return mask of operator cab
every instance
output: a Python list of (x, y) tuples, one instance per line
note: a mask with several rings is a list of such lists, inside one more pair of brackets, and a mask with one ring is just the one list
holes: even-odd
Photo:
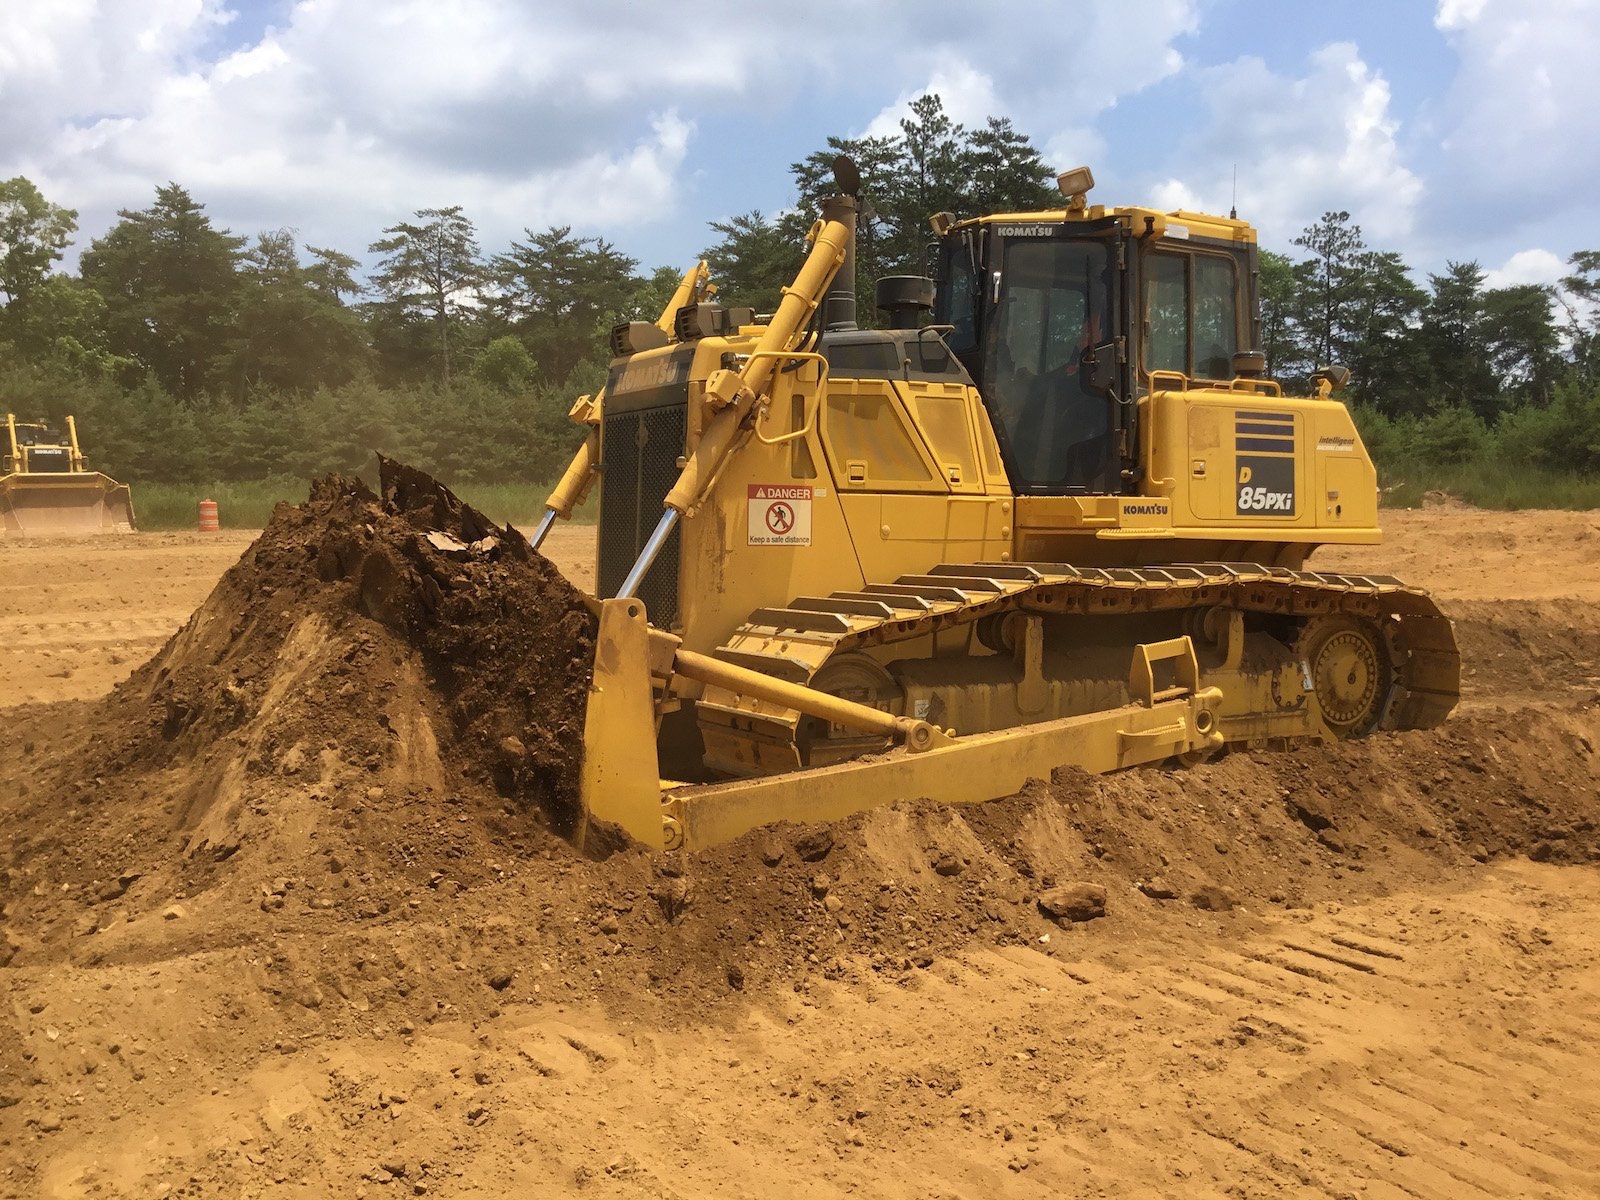
[(32, 447), (36, 446), (53, 447), (65, 445), (67, 439), (43, 423), (17, 424), (15, 426), (17, 444), (22, 447)]
[(1254, 233), (1241, 222), (1184, 213), (1162, 214), (1140, 209), (1087, 209), (1078, 193), (1064, 211), (987, 217), (956, 224), (943, 214), (934, 221), (939, 235), (934, 321), (951, 327), (947, 343), (977, 382), (994, 426), (1011, 483), (1019, 495), (1136, 494), (1140, 493), (1138, 399), (1152, 388), (1152, 375), (1166, 374), (1165, 387), (1231, 381), (1234, 355), (1254, 340)]

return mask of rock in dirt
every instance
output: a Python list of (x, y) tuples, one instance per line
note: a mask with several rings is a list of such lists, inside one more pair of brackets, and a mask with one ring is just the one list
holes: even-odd
[(936, 874), (945, 877), (952, 877), (960, 874), (966, 866), (959, 857), (951, 853), (942, 853), (934, 859), (932, 865)]
[(828, 855), (834, 846), (834, 833), (829, 826), (816, 826), (806, 830), (796, 837), (793, 843), (794, 851), (801, 860), (807, 862), (820, 861)]
[(1191, 896), (1191, 903), (1197, 908), (1205, 911), (1222, 912), (1232, 911), (1236, 904), (1236, 898), (1230, 889), (1214, 885), (1207, 885), (1199, 888)]
[(485, 976), (488, 986), (498, 991), (506, 989), (511, 983), (514, 977), (514, 970), (502, 964), (489, 969)]
[(1286, 798), (1286, 803), (1292, 815), (1314, 833), (1326, 830), (1333, 826), (1334, 821), (1327, 811), (1327, 803), (1325, 799), (1309, 791), (1299, 791)]
[(1148, 879), (1142, 881), (1137, 885), (1139, 891), (1149, 898), (1163, 901), (1176, 899), (1179, 893), (1160, 876), (1153, 876)]
[(693, 899), (693, 890), (688, 881), (680, 877), (662, 879), (650, 890), (649, 895), (657, 904), (662, 914), (669, 923), (675, 923), (690, 906)]
[(1037, 906), (1043, 914), (1060, 923), (1076, 923), (1103, 917), (1106, 913), (1107, 891), (1102, 885), (1088, 883), (1078, 883), (1053, 888), (1041, 893), (1037, 899)]

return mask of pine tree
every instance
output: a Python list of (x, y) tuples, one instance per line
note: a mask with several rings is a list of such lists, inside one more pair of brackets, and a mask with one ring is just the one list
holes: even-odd
[(420, 317), (432, 325), (432, 356), (444, 386), (450, 386), (453, 357), (462, 336), (462, 328), (485, 275), (474, 225), (459, 206), (416, 210), (417, 222), (402, 222), (383, 230), (386, 236), (371, 244), (368, 251), (385, 256), (372, 275), (372, 288), (381, 296), (379, 315), (404, 342), (410, 326)]
[(81, 276), (105, 299), (107, 340), (111, 352), (139, 362), (172, 396), (192, 401), (212, 382), (230, 345), (236, 325), (240, 262), (244, 240), (214, 226), (202, 208), (181, 185), (170, 183), (157, 189), (155, 204), (142, 211), (121, 210), (117, 224), (83, 253)]

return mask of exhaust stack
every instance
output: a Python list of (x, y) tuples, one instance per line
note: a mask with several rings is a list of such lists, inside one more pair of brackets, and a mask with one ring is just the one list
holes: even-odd
[(859, 169), (848, 156), (840, 155), (833, 162), (837, 194), (824, 202), (822, 216), (824, 221), (836, 221), (846, 226), (848, 233), (844, 250), (844, 260), (822, 300), (821, 326), (827, 333), (859, 329), (857, 318), (856, 271), (855, 257), (860, 181)]

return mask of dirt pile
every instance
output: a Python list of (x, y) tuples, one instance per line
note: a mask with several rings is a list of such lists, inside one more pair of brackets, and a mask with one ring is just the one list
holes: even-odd
[[(285, 507), (174, 640), (111, 696), (63, 723), (60, 711), (21, 712), (27, 756), (11, 843), (0, 865), (7, 956), (26, 963), (63, 955), (108, 961), (257, 940), (279, 943), (265, 988), (289, 1004), (332, 994), (374, 1005), (373, 972), (416, 1021), (430, 1014), (405, 998), (431, 994), (435, 1005), (489, 1007), (509, 995), (531, 1000), (528, 962), (537, 958), (555, 995), (598, 992), (627, 1007), (831, 970), (914, 971), (968, 940), (1036, 944), (1058, 926), (1048, 893), (1091, 887), (1117, 922), (1174, 902), (1206, 909), (1301, 905), (1343, 895), (1357, 878), (1366, 892), (1511, 853), (1571, 864), (1597, 859), (1595, 714), (1588, 695), (1513, 714), (1463, 714), (1443, 730), (1266, 756), (1232, 756), (1200, 770), (1042, 779), (1012, 799), (960, 810), (911, 803), (810, 831), (771, 829), (692, 857), (623, 853), (603, 865), (584, 862), (563, 839), (574, 817), (593, 620), (579, 595), (513, 531), (497, 529), (427, 477), (385, 460), (380, 498), (356, 480), (324, 479), (301, 506)], [(315, 929), (321, 942), (311, 953), (281, 946), (284, 928)]]
[(277, 862), (274, 876), (294, 876), (308, 851), (338, 862), (332, 830), (360, 834), (358, 816), (388, 806), (411, 810), (407, 821), (384, 823), (384, 834), (419, 821), (405, 833), (416, 855), (426, 840), (449, 858), (460, 839), (440, 816), (466, 799), (506, 811), (497, 819), (533, 841), (571, 825), (576, 813), (583, 716), (595, 624), (580, 595), (512, 529), (498, 529), (429, 478), (384, 460), (381, 499), (357, 479), (319, 480), (305, 504), (280, 507), (269, 526), (168, 645), (102, 702), (81, 706), (74, 722), (53, 712), (39, 725), (53, 749), (35, 756), (35, 738), (22, 737), (23, 760), (12, 781), (27, 814), (0, 861), (0, 892), (41, 902), (7, 900), (8, 925), (17, 930), (36, 909), (37, 935), (86, 930), (95, 922), (58, 897), (106, 905), (158, 878), (174, 896), (189, 897), (264, 862)]
[[(381, 459), (382, 501), (358, 480), (330, 477), (316, 483), (306, 504), (278, 509), (271, 524), (179, 634), (109, 700), (99, 732), (115, 745), (93, 759), (97, 773), (141, 771), (217, 758), (216, 752), (248, 746), (249, 754), (231, 756), (225, 767), (259, 773), (334, 749), (343, 762), (377, 772), (408, 759), (425, 781), (439, 776), (437, 735), (446, 734), (455, 768), (471, 778), (492, 778), (505, 793), (566, 823), (575, 814), (584, 701), (595, 628), (579, 594), (512, 529), (498, 529), (427, 476)], [(391, 701), (421, 664), (431, 694), (419, 706), (449, 713), (442, 731), (418, 727), (435, 712), (409, 713), (397, 724)]]

